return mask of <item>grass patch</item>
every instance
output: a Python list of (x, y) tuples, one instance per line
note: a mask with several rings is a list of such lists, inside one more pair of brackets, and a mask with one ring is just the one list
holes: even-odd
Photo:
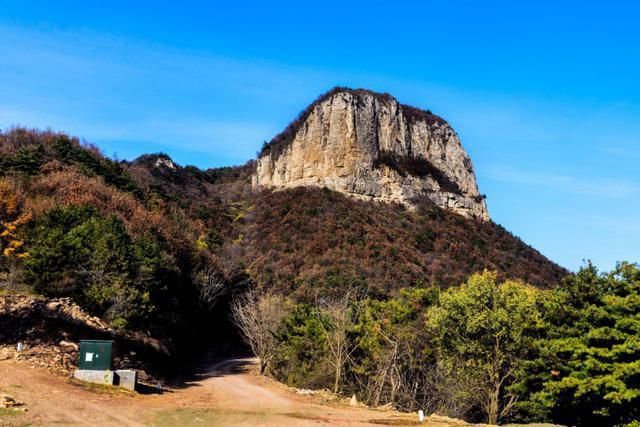
[(0, 278), (0, 296), (22, 296), (39, 297), (41, 296), (29, 287), (25, 286), (7, 288)]
[(172, 427), (177, 425), (183, 427), (213, 425), (278, 425), (277, 420), (278, 414), (273, 414), (254, 412), (230, 412), (207, 409), (184, 408), (175, 410), (164, 410), (155, 414), (151, 421), (151, 425), (157, 427)]
[(130, 390), (124, 388), (111, 385), (100, 384), (83, 381), (73, 378), (68, 380), (70, 384), (84, 389), (91, 392), (100, 394), (115, 395), (134, 397), (136, 393)]
[(0, 408), (0, 418), (5, 417), (11, 417), (23, 414), (24, 412), (19, 410), (15, 410), (10, 408)]

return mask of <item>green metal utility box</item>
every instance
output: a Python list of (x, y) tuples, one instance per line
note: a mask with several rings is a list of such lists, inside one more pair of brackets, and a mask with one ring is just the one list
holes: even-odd
[(80, 340), (79, 355), (80, 358), (78, 368), (82, 370), (112, 370), (112, 363), (113, 341), (109, 340)]

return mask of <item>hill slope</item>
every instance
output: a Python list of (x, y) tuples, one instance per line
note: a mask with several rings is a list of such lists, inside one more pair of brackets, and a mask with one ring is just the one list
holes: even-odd
[(517, 278), (539, 287), (551, 287), (568, 273), (495, 223), (465, 218), (436, 206), (428, 200), (419, 201), (417, 210), (408, 210), (403, 205), (360, 201), (330, 190), (311, 187), (300, 187), (295, 189), (262, 192), (250, 199), (249, 208), (236, 224), (235, 244), (252, 279), (261, 286), (287, 292), (294, 291), (300, 297), (309, 297), (318, 292), (338, 292), (352, 286), (366, 288), (374, 295), (383, 296), (393, 294), (402, 287), (433, 284), (444, 286), (461, 283), (469, 274), (487, 269), (498, 271), (501, 277)]

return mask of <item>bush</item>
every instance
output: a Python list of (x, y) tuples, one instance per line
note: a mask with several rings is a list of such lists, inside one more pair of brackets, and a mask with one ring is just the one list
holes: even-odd
[(121, 327), (130, 323), (138, 326), (154, 315), (166, 296), (168, 286), (177, 273), (155, 239), (147, 236), (134, 241), (127, 233), (121, 221), (113, 216), (105, 217), (98, 215), (94, 209), (84, 206), (54, 209), (38, 220), (30, 233), (28, 244), (30, 255), (25, 261), (26, 278), (38, 292), (51, 296), (70, 296), (97, 315), (101, 316)]

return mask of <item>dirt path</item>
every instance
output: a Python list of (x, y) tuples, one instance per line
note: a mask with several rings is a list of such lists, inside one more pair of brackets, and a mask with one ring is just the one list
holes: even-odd
[(0, 425), (19, 425), (24, 424), (47, 425), (55, 424), (70, 425), (85, 425), (98, 421), (106, 425), (143, 425), (132, 421), (136, 420), (136, 410), (133, 404), (135, 400), (134, 396), (118, 392), (104, 392), (96, 391), (71, 383), (68, 379), (53, 375), (41, 368), (34, 368), (23, 362), (4, 361), (0, 363), (0, 392), (9, 394), (21, 401), (25, 401), (28, 412), (11, 415), (4, 413), (0, 416)]
[(74, 383), (68, 379), (52, 375), (40, 368), (33, 368), (23, 363), (12, 361), (0, 361), (0, 392), (7, 393), (27, 403), (28, 413), (12, 415), (0, 412), (0, 425), (94, 425), (141, 426), (145, 425), (166, 426), (210, 426), (309, 426), (336, 425), (359, 426), (390, 425), (413, 425), (415, 417), (386, 411), (350, 407), (337, 402), (327, 402), (316, 396), (300, 396), (285, 386), (255, 374), (255, 363), (253, 359), (229, 359), (211, 365), (182, 386), (161, 394), (141, 395), (96, 387), (88, 387)]

